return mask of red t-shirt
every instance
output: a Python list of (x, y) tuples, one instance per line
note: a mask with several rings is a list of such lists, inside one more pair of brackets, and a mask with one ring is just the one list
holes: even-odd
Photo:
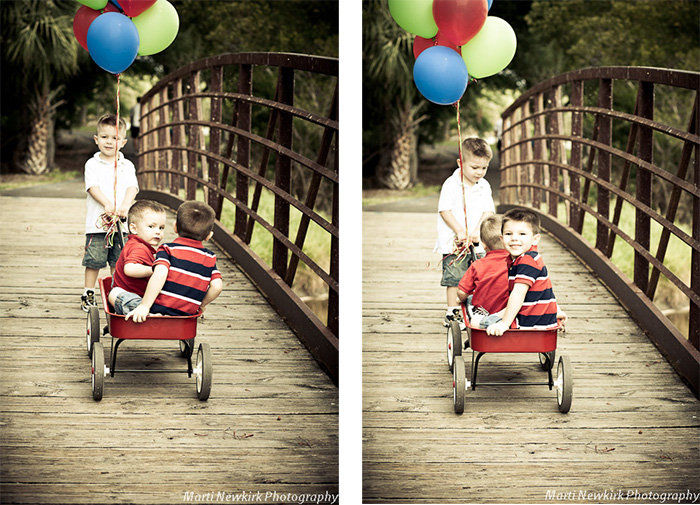
[(128, 263), (142, 264), (152, 267), (154, 260), (156, 250), (149, 244), (134, 234), (130, 234), (128, 239), (118, 259), (113, 276), (113, 286), (121, 288), (129, 292), (134, 293), (140, 296), (144, 295), (149, 279), (149, 277), (141, 278), (128, 277), (124, 272), (124, 266)]
[(476, 307), (482, 307), (491, 314), (499, 311), (506, 307), (509, 298), (508, 263), (509, 254), (505, 249), (489, 250), (484, 257), (472, 263), (458, 285), (458, 289), (468, 294), (473, 294), (472, 303)]

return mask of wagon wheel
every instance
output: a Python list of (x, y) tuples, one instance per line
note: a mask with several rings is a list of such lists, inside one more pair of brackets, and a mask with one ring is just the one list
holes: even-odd
[[(554, 365), (555, 351), (544, 353), (539, 353), (539, 360), (542, 370), (546, 371), (552, 369)], [(549, 358), (549, 361), (546, 360)]]
[(453, 404), (455, 413), (462, 414), (464, 410), (465, 394), (466, 389), (465, 380), (465, 365), (463, 355), (459, 355), (454, 357), (453, 378)]
[(187, 358), (187, 357), (191, 356), (194, 350), (195, 344), (195, 338), (187, 340), (179, 340), (179, 346), (181, 357)]
[(99, 342), (100, 340), (99, 317), (99, 311), (97, 307), (94, 306), (89, 308), (86, 321), (86, 336), (87, 352), (89, 357), (92, 357), (94, 343)]
[(197, 353), (196, 363), (194, 371), (196, 379), (196, 389), (198, 398), (203, 401), (207, 400), (210, 393), (212, 378), (212, 364), (210, 347), (208, 343), (200, 343)]
[(555, 382), (557, 389), (557, 401), (560, 413), (566, 413), (570, 410), (572, 399), (573, 382), (572, 375), (572, 369), (569, 357), (567, 356), (560, 356), (557, 368), (557, 377)]
[(102, 344), (99, 341), (94, 343), (92, 350), (92, 357), (91, 378), (93, 399), (97, 401), (101, 400), (103, 395), (104, 373), (104, 349)]
[(454, 357), (462, 355), (462, 347), (461, 330), (458, 321), (451, 321), (447, 331), (447, 361), (450, 371), (453, 371), (453, 367)]

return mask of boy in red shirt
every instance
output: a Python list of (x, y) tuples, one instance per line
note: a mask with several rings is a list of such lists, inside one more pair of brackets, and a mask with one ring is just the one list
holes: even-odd
[(508, 272), (509, 296), (506, 308), (500, 313), (502, 320), (488, 326), (487, 331), (488, 335), (501, 335), (510, 328), (533, 329), (544, 330), (556, 328), (560, 322), (565, 322), (568, 316), (558, 308), (547, 269), (537, 250), (537, 245), (541, 237), (539, 233), (540, 221), (536, 213), (528, 209), (516, 208), (504, 213), (502, 228), (502, 240), (505, 248), (510, 255), (511, 264)]
[(466, 304), (471, 326), (486, 328), (489, 322), (494, 322), (493, 318), (486, 317), (504, 309), (508, 301), (508, 263), (509, 253), (504, 249), (501, 239), (501, 231), (502, 215), (491, 215), (483, 220), (480, 227), (480, 234), (481, 242), (486, 251), (486, 256), (472, 263), (458, 285), (458, 297), (461, 302)]
[(117, 261), (113, 275), (112, 286), (108, 299), (117, 314), (125, 315), (139, 304), (147, 286), (148, 281), (153, 271), (153, 265), (156, 249), (163, 237), (165, 228), (166, 214), (164, 207), (156, 202), (147, 200), (141, 200), (134, 203), (130, 208), (128, 214), (128, 224), (130, 235)]

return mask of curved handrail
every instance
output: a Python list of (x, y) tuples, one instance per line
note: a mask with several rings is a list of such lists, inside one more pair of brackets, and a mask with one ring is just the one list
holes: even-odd
[[(141, 97), (141, 123), (138, 149), (141, 196), (158, 200), (175, 209), (182, 200), (203, 199), (215, 209), (218, 220), (214, 240), (238, 262), (334, 380), (338, 379), (338, 239), (338, 62), (336, 58), (284, 53), (235, 53), (215, 56), (196, 61), (169, 74)], [(313, 311), (307, 306), (296, 286), (299, 262), (308, 267), (309, 275), (325, 286), (325, 307)], [(322, 264), (308, 249), (306, 241), (311, 222), (326, 238), (329, 255)], [(264, 260), (265, 252), (251, 248), (253, 234), (267, 234), (272, 242), (270, 259)], [(264, 192), (274, 199), (274, 211), (263, 212), (260, 204)], [(219, 222), (228, 208), (235, 214), (231, 231)], [(300, 92), (304, 85), (315, 88), (314, 94), (325, 98), (319, 103)], [(270, 96), (253, 86), (259, 75)], [(300, 216), (296, 232), (292, 231), (292, 211)], [(277, 73), (276, 85), (270, 81), (271, 70)]]
[[(500, 210), (526, 205), (541, 213), (545, 225), (582, 257), (587, 257), (598, 266), (597, 272), (628, 308), (657, 345), (697, 392), (698, 384), (700, 325), (700, 115), (699, 107), (700, 73), (647, 67), (603, 67), (577, 70), (556, 76), (530, 88), (503, 112), (502, 119)], [(687, 301), (687, 337), (682, 323), (679, 330), (653, 303), (660, 282), (667, 283)], [(686, 129), (668, 123), (656, 106), (657, 94), (672, 94), (684, 104)], [(690, 280), (669, 267), (667, 253), (671, 237), (675, 237), (690, 257)], [(611, 262), (617, 237), (630, 247), (634, 258), (633, 274), (624, 273)], [(627, 110), (613, 100), (614, 82), (637, 86), (635, 110)], [(679, 159), (676, 166), (655, 162), (655, 136), (672, 142)], [(585, 223), (595, 226), (595, 245), (591, 245), (583, 237)], [(633, 226), (622, 222), (623, 207), (632, 209), (635, 215)], [(690, 218), (682, 222), (678, 210), (691, 208)], [(658, 236), (651, 236), (652, 224), (660, 229)], [(668, 199), (661, 201), (656, 192)]]

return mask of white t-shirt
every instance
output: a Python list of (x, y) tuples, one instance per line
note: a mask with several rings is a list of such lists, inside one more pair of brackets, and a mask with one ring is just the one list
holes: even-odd
[[(100, 156), (99, 150), (95, 155), (86, 162), (84, 176), (86, 193), (90, 188), (97, 186), (113, 204), (114, 197), (114, 160), (105, 161)], [(124, 200), (127, 188), (132, 187), (139, 188), (134, 165), (120, 151), (117, 166), (117, 207)], [(104, 207), (94, 199), (91, 195), (87, 192), (87, 205), (85, 234), (106, 232), (96, 225), (100, 215), (105, 211)]]
[(471, 187), (464, 186), (464, 196), (463, 192), (463, 184), (461, 180), (461, 171), (458, 167), (453, 174), (444, 182), (441, 191), (438, 206), (437, 226), (438, 236), (434, 251), (443, 254), (451, 254), (454, 248), (455, 233), (443, 220), (439, 213), (443, 211), (451, 211), (458, 223), (465, 223), (464, 203), (466, 200), (467, 224), (467, 231), (470, 236), (475, 230), (483, 213), (488, 211), (496, 213), (490, 184), (483, 178), (475, 185)]

